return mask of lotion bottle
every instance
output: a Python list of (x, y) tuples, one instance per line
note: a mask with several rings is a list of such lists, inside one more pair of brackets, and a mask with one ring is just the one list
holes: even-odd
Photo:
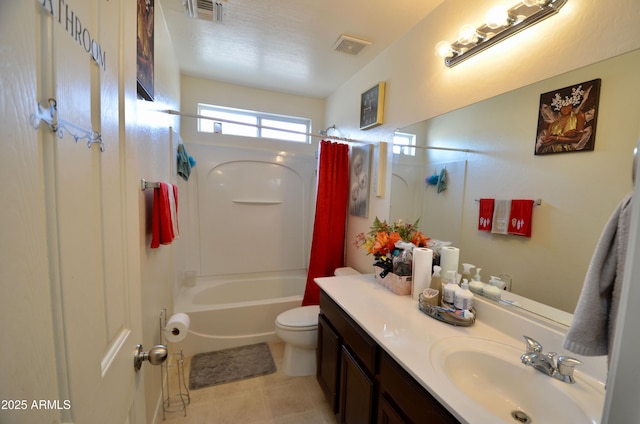
[(430, 288), (439, 291), (438, 298), (438, 305), (442, 305), (443, 290), (444, 286), (440, 275), (441, 267), (437, 265), (433, 265), (433, 273), (431, 279)]
[(476, 273), (473, 277), (472, 281), (469, 284), (469, 289), (474, 293), (482, 295), (484, 287), (486, 284), (481, 281), (481, 277), (480, 274), (481, 268), (476, 268)]
[(492, 276), (489, 282), (489, 285), (497, 287), (500, 290), (504, 290), (506, 286), (506, 283), (499, 278), (500, 277)]
[(471, 269), (476, 267), (473, 264), (465, 263), (462, 264), (463, 270), (461, 276), (462, 279), (467, 279), (467, 281), (471, 281), (472, 277), (471, 273)]
[(455, 292), (455, 296), (454, 305), (456, 309), (465, 310), (470, 310), (473, 304), (474, 295), (469, 289), (469, 285), (468, 280), (464, 279), (460, 288)]
[(456, 289), (459, 287), (456, 283), (456, 272), (453, 270), (449, 271), (449, 276), (448, 283), (444, 286), (443, 301), (443, 306), (454, 307), (455, 293)]

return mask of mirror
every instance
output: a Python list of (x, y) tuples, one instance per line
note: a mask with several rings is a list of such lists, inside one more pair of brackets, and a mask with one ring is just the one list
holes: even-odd
[[(562, 311), (570, 318), (577, 302), (588, 266), (603, 228), (617, 205), (632, 188), (632, 165), (633, 151), (639, 134), (640, 84), (634, 72), (640, 65), (640, 51), (636, 50), (465, 107), (398, 130), (402, 134), (415, 135), (417, 147), (412, 155), (394, 153), (392, 175), (390, 220), (401, 218), (411, 222), (420, 216), (420, 229), (431, 238), (449, 241), (460, 250), (460, 263), (471, 263), (481, 268), (482, 281), (488, 282), (492, 275), (508, 274), (512, 280), (512, 292), (524, 299)], [(562, 153), (534, 156), (541, 95), (596, 78), (602, 79), (594, 151)], [(494, 234), (478, 230), (479, 202), (480, 198), (511, 199), (541, 199), (541, 204), (532, 209), (532, 237)], [(425, 180), (444, 169), (447, 175), (447, 189), (438, 193), (435, 186), (428, 185)]]

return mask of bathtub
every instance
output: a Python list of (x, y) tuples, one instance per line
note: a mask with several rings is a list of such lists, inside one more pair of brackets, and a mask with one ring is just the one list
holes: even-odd
[(173, 348), (181, 348), (186, 356), (261, 342), (271, 342), (279, 340), (275, 332), (275, 319), (282, 312), (300, 306), (306, 283), (306, 271), (301, 271), (255, 274), (245, 274), (209, 277), (197, 277), (194, 287), (182, 287), (174, 303), (174, 311), (188, 314), (190, 318), (190, 326), (188, 336)]

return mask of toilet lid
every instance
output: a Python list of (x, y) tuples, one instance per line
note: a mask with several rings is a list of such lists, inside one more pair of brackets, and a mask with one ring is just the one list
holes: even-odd
[(317, 326), (318, 322), (319, 309), (319, 305), (311, 305), (309, 306), (299, 307), (284, 312), (278, 315), (276, 322), (282, 326), (298, 328), (307, 327), (312, 327)]

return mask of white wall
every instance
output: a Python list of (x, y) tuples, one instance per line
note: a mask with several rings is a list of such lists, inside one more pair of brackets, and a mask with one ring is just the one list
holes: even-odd
[[(143, 178), (149, 181), (157, 181), (177, 183), (175, 145), (171, 144), (170, 126), (179, 131), (179, 119), (174, 116), (158, 112), (165, 109), (175, 109), (179, 106), (180, 92), (180, 78), (172, 43), (169, 36), (160, 2), (155, 1), (154, 102), (138, 100), (133, 115), (135, 121), (138, 181)], [(150, 249), (151, 235), (151, 214), (153, 203), (153, 189), (139, 192), (140, 252), (143, 334), (143, 346), (148, 349), (161, 342), (159, 327), (159, 316), (162, 309), (166, 307), (171, 315), (173, 304), (174, 266), (173, 262), (180, 245), (180, 239), (167, 246), (162, 245), (156, 249)], [(144, 373), (147, 419), (162, 422), (162, 411), (159, 402), (161, 398), (160, 368), (144, 365)]]

